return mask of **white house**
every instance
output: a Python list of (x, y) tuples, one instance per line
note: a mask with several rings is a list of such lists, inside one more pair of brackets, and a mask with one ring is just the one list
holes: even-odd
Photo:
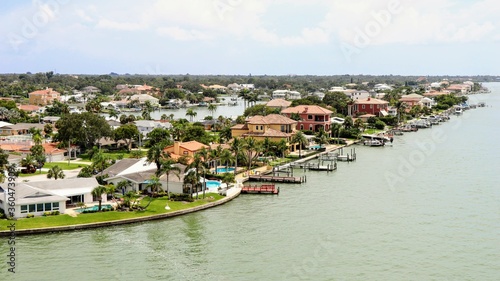
[(277, 98), (284, 99), (290, 99), (292, 100), (301, 98), (301, 94), (300, 93), (296, 91), (284, 90), (275, 90), (274, 92), (273, 90), (272, 97), (274, 99), (279, 99)]
[(167, 122), (163, 122), (147, 120), (136, 120), (138, 121), (134, 121), (134, 123), (137, 127), (139, 131), (140, 132), (144, 135), (145, 135), (152, 131), (153, 129), (158, 128), (168, 129), (172, 128), (172, 127), (171, 123)]
[[(26, 214), (41, 215), (45, 212), (58, 210), (61, 213), (65, 213), (67, 204), (75, 204), (79, 202), (87, 203), (91, 203), (95, 201), (91, 193), (93, 189), (100, 185), (95, 178), (75, 178), (71, 179), (64, 179), (17, 183), (15, 189), (15, 209), (14, 218), (26, 217)], [(7, 210), (9, 197), (8, 190), (0, 188), (0, 207), (5, 211)], [(106, 194), (102, 194), (102, 202), (106, 202)]]
[[(136, 159), (129, 158), (118, 161), (113, 165), (104, 170), (102, 174), (107, 174), (109, 177), (104, 180), (107, 182), (112, 183), (116, 186), (121, 181), (129, 181), (129, 185), (120, 192), (125, 193), (129, 191), (140, 192), (146, 190), (150, 191), (148, 187), (147, 187), (152, 176), (154, 176), (157, 169), (155, 163), (148, 163), (146, 158)], [(168, 186), (170, 192), (178, 193), (182, 193), (183, 177), (184, 179), (183, 173), (185, 166), (178, 164), (173, 164), (182, 170), (178, 177), (172, 173), (169, 175)], [(167, 175), (163, 175), (159, 178), (164, 190), (166, 190), (167, 182)]]
[(148, 101), (154, 106), (160, 105), (159, 104), (159, 99), (147, 94), (135, 94), (130, 97), (130, 100), (138, 100), (140, 104), (144, 104), (147, 100)]

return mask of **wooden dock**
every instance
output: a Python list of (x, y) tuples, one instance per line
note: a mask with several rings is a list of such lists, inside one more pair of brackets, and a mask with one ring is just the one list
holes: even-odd
[(275, 187), (275, 185), (263, 185), (259, 186), (255, 185), (256, 186), (244, 186), (241, 191), (242, 194), (264, 194), (279, 195), (279, 187)]
[(318, 161), (318, 163), (305, 162), (303, 163), (297, 163), (293, 164), (293, 167), (296, 168), (298, 168), (297, 167), (305, 170), (318, 171), (329, 171), (327, 172), (333, 171), (337, 169), (337, 164), (335, 163), (328, 164), (326, 165), (321, 165)]
[(305, 176), (301, 177), (285, 176), (281, 176), (263, 175), (250, 175), (249, 177), (249, 181), (270, 182), (291, 183), (301, 183), (306, 182), (306, 178)]

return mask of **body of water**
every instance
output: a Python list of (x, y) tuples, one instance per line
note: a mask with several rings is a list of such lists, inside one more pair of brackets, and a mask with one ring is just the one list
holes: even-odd
[[(393, 146), (383, 148), (356, 146), (357, 162), (339, 164), (336, 172), (306, 172), (307, 184), (280, 185), (280, 195), (243, 195), (220, 207), (170, 219), (130, 225), (82, 231), (18, 237), (16, 241), (18, 262), (15, 275), (8, 275), (5, 261), (0, 264), (1, 275), (11, 280), (378, 280), (500, 280), (500, 151), (496, 145), (500, 135), (500, 84), (489, 84), (492, 94), (472, 96), (473, 102), (485, 101), (488, 107), (469, 110), (441, 125), (396, 137)], [(0, 253), (7, 253), (8, 246), (6, 238), (0, 245)]]

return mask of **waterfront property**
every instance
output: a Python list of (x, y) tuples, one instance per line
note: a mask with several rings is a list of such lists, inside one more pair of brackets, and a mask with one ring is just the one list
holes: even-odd
[(389, 102), (382, 100), (369, 97), (365, 99), (359, 99), (355, 100), (353, 104), (348, 106), (348, 115), (352, 116), (355, 115), (359, 115), (363, 113), (366, 114), (372, 114), (378, 116), (382, 113), (380, 112), (383, 111), (388, 112), (388, 106)]
[[(73, 179), (60, 179), (58, 180), (18, 183), (16, 187), (15, 206), (14, 218), (18, 218), (25, 217), (29, 214), (37, 216), (44, 214), (44, 212), (49, 212), (58, 211), (63, 214), (68, 206), (74, 206), (78, 203), (92, 203), (98, 199), (92, 197), (92, 190), (99, 185), (95, 178), (75, 178)], [(0, 189), (0, 206), (3, 210), (7, 210), (7, 190)], [(106, 202), (106, 194), (101, 197), (102, 202)]]
[(322, 130), (330, 134), (331, 122), (331, 116), (333, 112), (329, 110), (316, 105), (301, 105), (284, 109), (281, 113), (290, 118), (292, 118), (292, 115), (297, 114), (301, 117), (297, 124), (296, 130), (307, 130), (315, 132)]

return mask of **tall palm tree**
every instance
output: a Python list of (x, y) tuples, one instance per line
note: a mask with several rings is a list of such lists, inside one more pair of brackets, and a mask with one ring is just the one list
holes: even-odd
[(237, 138), (234, 138), (232, 142), (231, 141), (230, 150), (234, 153), (235, 159), (235, 167), (234, 171), (235, 175), (237, 173), (238, 159), (239, 154), (242, 148), (242, 143), (241, 139)]
[(186, 168), (187, 170), (192, 169), (193, 169), (195, 170), (195, 174), (197, 181), (192, 183), (196, 186), (198, 192), (198, 187), (200, 180), (200, 171), (205, 171), (206, 167), (207, 169), (205, 161), (199, 154), (195, 154), (192, 161)]
[(340, 131), (342, 127), (342, 125), (338, 123), (332, 123), (331, 125), (331, 129), (332, 137), (337, 138), (337, 142), (338, 144), (338, 140), (340, 136)]
[(166, 175), (166, 179), (167, 181), (166, 186), (166, 190), (168, 198), (170, 201), (169, 184), (169, 177), (171, 173), (175, 175), (180, 179), (180, 177), (181, 169), (177, 166), (173, 166), (176, 162), (173, 160), (168, 158), (161, 161), (161, 166), (159, 175), (164, 174)]
[(250, 90), (246, 89), (242, 89), (242, 91), (241, 89), (238, 95), (238, 97), (241, 97), (244, 101), (244, 107), (246, 110), (246, 103), (249, 98), (250, 94)]
[(47, 178), (49, 179), (53, 178), (56, 180), (60, 178), (60, 179), (64, 179), (65, 177), (65, 175), (62, 169), (57, 165), (56, 165), (50, 169), (47, 174)]
[(315, 135), (315, 142), (321, 145), (325, 145), (328, 144), (328, 134), (321, 128), (319, 132)]
[(148, 182), (147, 187), (151, 189), (151, 195), (149, 196), (149, 200), (148, 204), (143, 208), (146, 209), (147, 209), (151, 203), (155, 194), (160, 190), (162, 190), (162, 185), (158, 177), (154, 176), (153, 176), (149, 179), (149, 184)]
[(245, 138), (243, 142), (243, 148), (246, 153), (246, 158), (248, 166), (248, 170), (250, 170), (252, 165), (254, 161), (258, 156), (260, 151), (261, 151), (261, 146), (260, 142), (251, 137), (249, 138)]
[(214, 115), (214, 114), (217, 110), (217, 105), (216, 105), (212, 103), (211, 102), (208, 106), (208, 110), (211, 114), (213, 119)]
[(154, 145), (148, 150), (147, 155), (147, 161), (148, 163), (152, 163), (154, 162), (156, 164), (157, 172), (160, 170), (161, 166), (161, 160), (164, 158), (168, 158), (169, 154), (168, 153), (163, 151), (164, 147), (165, 147), (163, 142), (161, 142)]
[(186, 110), (186, 116), (189, 116), (190, 120), (190, 122), (193, 122), (193, 118), (196, 117), (197, 113), (197, 112), (190, 108)]
[(307, 144), (307, 140), (305, 136), (301, 131), (297, 131), (295, 135), (292, 138), (291, 142), (299, 145), (299, 158), (303, 157), (301, 153), (302, 147), (306, 142)]
[(107, 192), (107, 188), (105, 186), (99, 185), (92, 190), (91, 194), (92, 194), (95, 199), (96, 197), (99, 203), (98, 207), (98, 211), (101, 211), (102, 201), (102, 195), (106, 193)]
[(103, 171), (111, 164), (111, 158), (100, 151), (98, 151), (92, 155), (92, 166), (99, 171), (101, 176), (103, 175)]

